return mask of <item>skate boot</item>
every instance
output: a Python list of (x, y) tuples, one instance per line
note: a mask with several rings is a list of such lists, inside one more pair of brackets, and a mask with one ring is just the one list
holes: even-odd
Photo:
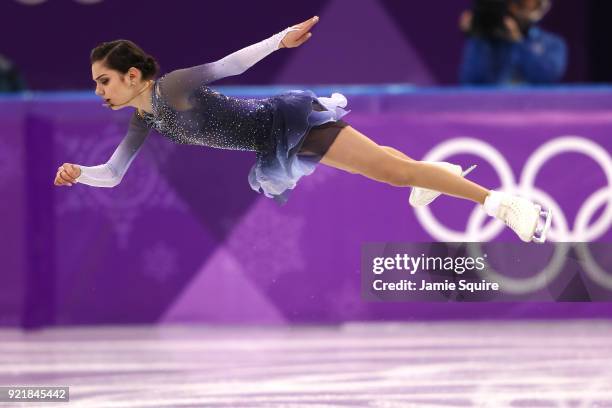
[(497, 192), (492, 192), (487, 198), (485, 202), (485, 210), (489, 214), (501, 220), (517, 234), (522, 241), (529, 242), (544, 243), (546, 240), (546, 235), (550, 227), (552, 219), (552, 214), (551, 210), (543, 211), (540, 205), (536, 204), (525, 198)]
[[(409, 199), (409, 203), (414, 207), (426, 206), (436, 199), (441, 193), (437, 191), (423, 188), (413, 187)], [(432, 162), (430, 163), (441, 167), (455, 174), (465, 177), (476, 168), (476, 165), (472, 165), (463, 172), (461, 166), (446, 162)]]

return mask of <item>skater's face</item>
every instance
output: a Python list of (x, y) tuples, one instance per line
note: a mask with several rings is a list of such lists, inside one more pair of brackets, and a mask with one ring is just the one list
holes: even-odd
[(126, 74), (123, 74), (118, 71), (110, 69), (103, 65), (100, 60), (92, 64), (92, 78), (96, 84), (95, 94), (102, 98), (106, 106), (114, 110), (127, 106), (123, 104), (134, 96), (139, 88), (141, 81), (141, 74), (139, 70), (135, 68), (130, 68)]

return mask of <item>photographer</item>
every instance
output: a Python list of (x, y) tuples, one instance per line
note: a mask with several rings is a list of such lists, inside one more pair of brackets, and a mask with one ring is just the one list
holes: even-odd
[(567, 48), (564, 40), (558, 36), (543, 30), (536, 25), (550, 9), (550, 0), (475, 0), (472, 10), (463, 12), (460, 21), (460, 28), (468, 34), (459, 75), (461, 84), (501, 84), (518, 83), (541, 84), (558, 82), (565, 73), (567, 62)]

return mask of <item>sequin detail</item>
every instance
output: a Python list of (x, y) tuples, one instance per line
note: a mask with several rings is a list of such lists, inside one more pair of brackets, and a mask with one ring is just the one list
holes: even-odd
[[(312, 127), (338, 120), (348, 113), (344, 108), (348, 102), (342, 94), (335, 94), (330, 98), (318, 97), (311, 91), (294, 90), (265, 99), (242, 99), (225, 96), (204, 85), (197, 87), (187, 99), (189, 109), (179, 110), (173, 107), (164, 97), (163, 76), (155, 85), (152, 95), (152, 103), (153, 113), (145, 113), (143, 117), (147, 125), (177, 143), (208, 146), (223, 149), (256, 151), (256, 162), (249, 171), (248, 180), (251, 188), (282, 204), (286, 202), (290, 191), (294, 188), (301, 177), (312, 174), (318, 162), (299, 156), (298, 151)], [(313, 111), (313, 104), (317, 100), (325, 109), (321, 111)]]
[(155, 83), (152, 95), (152, 101), (153, 113), (145, 113), (143, 118), (149, 126), (176, 143), (207, 146), (215, 148), (249, 151), (263, 151), (269, 147), (273, 118), (273, 107), (268, 99), (243, 99), (226, 96), (204, 85), (197, 88), (189, 97), (190, 109), (181, 111), (173, 108), (163, 97), (163, 77)]

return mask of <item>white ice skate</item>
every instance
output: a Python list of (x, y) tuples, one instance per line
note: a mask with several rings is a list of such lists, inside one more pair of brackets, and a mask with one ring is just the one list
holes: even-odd
[(504, 194), (501, 199), (497, 212), (496, 217), (501, 220), (517, 234), (522, 241), (529, 242), (544, 243), (546, 240), (546, 235), (550, 227), (552, 219), (552, 214), (551, 210), (543, 211), (540, 205), (535, 204), (525, 198)]
[[(409, 199), (409, 203), (414, 207), (426, 206), (436, 199), (441, 193), (437, 191), (428, 189), (416, 187), (412, 189)], [(434, 162), (431, 163), (439, 166), (455, 174), (465, 177), (476, 168), (476, 165), (472, 165), (463, 172), (461, 166), (446, 162)]]

